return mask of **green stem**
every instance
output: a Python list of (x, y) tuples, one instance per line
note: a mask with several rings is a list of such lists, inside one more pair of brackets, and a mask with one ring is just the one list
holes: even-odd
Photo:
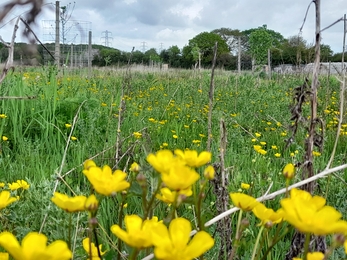
[(145, 209), (143, 220), (146, 220), (149, 216), (151, 209), (151, 208), (160, 189), (162, 182), (161, 180), (158, 180), (157, 188), (156, 189)]
[(251, 260), (254, 260), (256, 255), (257, 249), (261, 235), (264, 229), (264, 225), (262, 225), (260, 230), (259, 231), (256, 241), (256, 243), (255, 243), (253, 251)]
[[(125, 199), (124, 198), (126, 197), (122, 195), (122, 200), (121, 205), (119, 209), (118, 220), (118, 224), (121, 228), (122, 227), (123, 215), (123, 211)], [(118, 239), (117, 249), (118, 247), (117, 253), (118, 251), (117, 255), (117, 259), (120, 260), (121, 260), (122, 256), (121, 251), (122, 253), (122, 240)]]
[(196, 216), (197, 215), (199, 230), (204, 230), (204, 226), (202, 222), (201, 212), (201, 208), (202, 202), (204, 196), (203, 195), (204, 191), (207, 181), (205, 181), (202, 185), (201, 189), (198, 195), (198, 199), (196, 207), (197, 211), (197, 212)]
[(241, 236), (240, 232), (240, 228), (242, 219), (243, 210), (241, 208), (239, 212), (238, 220), (237, 224), (235, 237), (233, 245), (229, 258), (229, 260), (231, 260), (233, 259), (238, 246), (238, 242), (239, 242)]
[(139, 249), (135, 248), (134, 249), (129, 259), (130, 260), (135, 260), (140, 251)]
[(303, 260), (307, 260), (307, 254), (309, 250), (309, 245), (311, 237), (312, 236), (308, 233), (307, 233), (305, 238), (304, 249)]
[(70, 250), (71, 248), (71, 241), (72, 225), (72, 213), (69, 213), (69, 220), (68, 235), (68, 244)]

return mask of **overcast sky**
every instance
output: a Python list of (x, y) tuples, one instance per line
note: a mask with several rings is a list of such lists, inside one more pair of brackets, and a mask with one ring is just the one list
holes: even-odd
[[(297, 35), (302, 24), (310, 0), (199, 0), (76, 0), (74, 1), (60, 1), (60, 6), (68, 6), (71, 12), (74, 5), (71, 19), (81, 22), (82, 28), (87, 30), (90, 22), (93, 36), (93, 44), (104, 44), (107, 30), (109, 44), (113, 47), (125, 51), (131, 51), (132, 47), (138, 50), (156, 48), (159, 52), (161, 48), (166, 49), (171, 46), (176, 45), (181, 48), (188, 44), (189, 39), (202, 32), (224, 27), (234, 29), (244, 30), (261, 26), (266, 24), (268, 28), (281, 33), (285, 38)], [(321, 6), (321, 24), (323, 28), (329, 25), (343, 16), (347, 11), (347, 0), (337, 0), (331, 1), (323, 0)], [(322, 33), (322, 42), (331, 46), (334, 52), (342, 52), (343, 22), (340, 23)], [(48, 40), (47, 35), (43, 29), (43, 20), (55, 20), (54, 2), (47, 1), (44, 10), (37, 21), (36, 33), (43, 41)], [(0, 34), (5, 41), (10, 41), (14, 24), (9, 21), (28, 9), (18, 8), (11, 11), (5, 19), (5, 23), (0, 24)], [(312, 3), (302, 34), (308, 43), (314, 43), (315, 8)], [(79, 44), (81, 33), (76, 33), (75, 41)], [(18, 35), (18, 41), (23, 40)]]

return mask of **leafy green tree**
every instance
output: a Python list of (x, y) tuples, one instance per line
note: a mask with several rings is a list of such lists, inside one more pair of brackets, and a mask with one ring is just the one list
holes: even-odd
[(178, 46), (176, 45), (169, 47), (168, 51), (169, 63), (171, 67), (178, 67), (180, 66), (181, 52)]
[(152, 48), (148, 50), (144, 53), (144, 62), (148, 64), (152, 61), (156, 62), (160, 62), (160, 57), (155, 48)]
[[(189, 40), (189, 46), (191, 47), (190, 51), (195, 51), (197, 47), (198, 48), (200, 52), (202, 65), (207, 66), (211, 64), (213, 57), (213, 51), (215, 43), (216, 42), (218, 42), (217, 57), (219, 57), (223, 53), (229, 53), (229, 49), (227, 44), (225, 40), (219, 35), (215, 33), (209, 32), (202, 32), (193, 38)], [(193, 62), (194, 62), (196, 57), (195, 52), (191, 57)], [(187, 54), (185, 53), (183, 52), (183, 54)]]
[(273, 46), (273, 40), (271, 34), (267, 31), (266, 27), (259, 27), (258, 29), (253, 31), (249, 36), (249, 50), (256, 64), (265, 64), (267, 60), (268, 50), (269, 49)]

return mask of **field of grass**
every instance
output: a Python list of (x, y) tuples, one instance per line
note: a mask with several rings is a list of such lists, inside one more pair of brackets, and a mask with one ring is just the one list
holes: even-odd
[[(144, 171), (149, 189), (148, 198), (156, 190), (157, 180), (146, 159), (147, 155), (163, 149), (191, 149), (199, 152), (207, 150), (210, 72), (176, 71), (146, 72), (104, 71), (94, 70), (91, 75), (86, 71), (67, 71), (58, 73), (54, 68), (44, 67), (9, 74), (0, 89), (0, 97), (23, 97), (19, 99), (0, 99), (0, 105), (0, 170), (0, 182), (7, 184), (23, 179), (31, 185), (28, 190), (11, 192), (20, 196), (19, 201), (2, 210), (0, 217), (0, 230), (9, 230), (21, 240), (29, 231), (41, 231), (49, 237), (49, 241), (60, 239), (69, 241), (68, 229), (72, 222), (72, 236), (76, 236), (74, 259), (86, 259), (87, 255), (82, 248), (82, 239), (88, 236), (88, 213), (73, 214), (71, 218), (50, 201), (55, 191), (71, 195), (90, 195), (90, 182), (82, 173), (84, 161), (92, 157), (98, 166), (106, 165), (128, 172), (132, 184), (126, 195), (120, 193), (113, 197), (102, 199), (97, 216), (99, 226), (97, 230), (99, 241), (107, 251), (104, 259), (114, 259), (118, 249), (126, 253), (132, 251), (125, 245), (120, 247), (117, 239), (110, 231), (111, 226), (118, 223), (126, 213), (143, 215), (142, 189), (128, 167), (136, 161)], [(220, 121), (224, 120), (227, 133), (227, 141), (224, 160), (228, 178), (227, 192), (241, 191), (255, 197), (263, 196), (272, 182), (271, 192), (285, 187), (285, 179), (282, 174), (283, 167), (289, 163), (296, 164), (304, 160), (306, 131), (303, 125), (299, 130), (293, 143), (285, 150), (287, 140), (291, 135), (292, 124), (290, 110), (294, 88), (303, 84), (306, 75), (286, 76), (274, 75), (272, 80), (246, 74), (239, 76), (227, 71), (217, 71), (215, 75), (215, 88), (212, 112), (212, 163), (220, 163)], [(340, 83), (334, 78), (320, 78), (318, 114), (324, 123), (324, 148), (314, 156), (314, 168), (317, 173), (324, 169), (330, 157), (335, 139), (339, 113)], [(316, 193), (323, 197), (346, 217), (346, 186), (347, 170), (317, 181)], [(258, 221), (250, 212), (244, 215), (251, 223), (243, 232), (243, 237), (236, 250), (237, 259), (251, 259), (252, 250), (259, 230)], [(212, 185), (208, 183), (201, 207), (202, 222), (206, 222), (217, 215), (216, 198)], [(346, 163), (347, 145), (347, 123), (345, 117), (332, 167)], [(266, 259), (283, 259), (289, 247), (293, 229), (271, 251)], [(177, 208), (177, 215), (191, 220), (193, 228), (197, 228), (196, 209), (190, 199)], [(205, 259), (218, 259), (219, 249), (222, 243), (215, 224), (206, 230), (215, 238), (215, 246), (206, 254)], [(164, 220), (170, 212), (170, 206), (156, 200), (152, 214)], [(269, 229), (261, 238), (260, 257), (265, 253), (276, 230)], [(264, 204), (276, 210), (280, 207), (279, 202), (283, 195)], [(229, 216), (234, 237), (238, 214)], [(340, 259), (344, 257), (343, 249), (338, 249), (330, 259)], [(310, 106), (308, 102), (303, 107), (303, 117), (308, 118), (310, 114)], [(253, 148), (259, 144), (266, 153), (261, 154)], [(241, 183), (250, 184), (250, 189), (241, 189)], [(300, 170), (292, 182), (301, 180)], [(139, 253), (144, 257), (150, 250)]]

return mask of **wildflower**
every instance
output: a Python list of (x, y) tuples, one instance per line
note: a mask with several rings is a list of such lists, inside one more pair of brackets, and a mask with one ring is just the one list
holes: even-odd
[(149, 118), (149, 121), (155, 123), (157, 121), (153, 118)]
[(257, 151), (263, 148), (259, 145), (253, 145), (254, 150)]
[(2, 232), (0, 235), (0, 246), (4, 248), (15, 260), (25, 260), (48, 259), (53, 259), (66, 260), (71, 259), (72, 255), (71, 251), (68, 247), (66, 242), (59, 240), (56, 241), (47, 246), (47, 238), (44, 234), (40, 234), (36, 232), (31, 232), (26, 235), (23, 239), (21, 245), (13, 234), (9, 232)]
[(259, 143), (263, 146), (266, 145), (266, 142), (263, 141)]
[[(307, 255), (306, 259), (309, 260), (323, 260), (325, 259), (325, 255), (321, 252), (314, 252), (310, 253), (311, 252), (307, 253)], [(302, 258), (293, 258), (293, 260), (302, 260)]]
[(308, 233), (316, 235), (326, 235), (334, 233), (347, 233), (347, 222), (342, 220), (341, 221), (342, 214), (332, 207), (325, 205), (326, 201), (323, 197), (317, 196), (312, 196), (308, 192), (296, 189), (292, 189), (290, 192), (290, 198), (281, 199), (281, 204), (283, 211), (283, 215), (284, 219), (296, 228), (303, 233)]
[(141, 168), (136, 162), (133, 162), (131, 165), (129, 170), (133, 172), (139, 172)]
[(244, 211), (249, 211), (254, 210), (252, 209), (260, 203), (254, 198), (248, 195), (241, 193), (230, 193), (230, 197), (232, 201), (234, 206), (239, 208), (243, 210)]
[(214, 179), (215, 171), (214, 167), (211, 165), (209, 165), (209, 167), (208, 165), (204, 171), (204, 177), (209, 180), (213, 180)]
[(287, 136), (287, 132), (281, 132), (281, 134), (280, 135), (284, 137)]
[(165, 187), (161, 189), (160, 190), (160, 194), (158, 194), (157, 193), (156, 198), (166, 203), (171, 204), (177, 201), (179, 195), (184, 195), (182, 196), (188, 197), (192, 195), (192, 191), (191, 187), (185, 190), (180, 190), (179, 192), (173, 191), (166, 187)]
[(250, 185), (246, 183), (241, 183), (241, 189), (248, 190), (250, 187)]
[(270, 147), (274, 150), (277, 150), (279, 148), (275, 145), (273, 145)]
[(93, 194), (89, 196), (85, 201), (85, 202), (84, 206), (86, 210), (93, 212), (95, 212), (98, 208), (99, 203), (95, 195)]
[(203, 134), (199, 134), (200, 137), (202, 138), (207, 137)]
[(261, 149), (257, 150), (257, 152), (263, 155), (267, 154), (267, 150), (266, 152), (264, 149)]
[(112, 169), (107, 165), (102, 168), (95, 166), (91, 166), (87, 169), (83, 169), (83, 174), (87, 177), (90, 182), (95, 190), (100, 194), (107, 196), (113, 195), (117, 192), (127, 189), (131, 184), (125, 180), (127, 175), (122, 170), (117, 170), (112, 173)]
[(85, 164), (83, 165), (85, 170), (87, 170), (91, 167), (96, 167), (96, 165), (94, 161), (92, 160), (87, 160), (83, 163)]
[(294, 177), (295, 171), (295, 167), (292, 163), (288, 163), (284, 168), (283, 171), (283, 175), (284, 175), (286, 179), (292, 179)]
[(274, 156), (278, 158), (282, 156), (281, 155), (280, 153), (275, 153)]
[(5, 141), (9, 140), (8, 139), (8, 137), (4, 136), (2, 136), (2, 140)]
[(256, 142), (257, 140), (258, 139), (254, 138), (250, 140), (253, 142)]
[(101, 102), (101, 106), (106, 107), (107, 105), (107, 104), (103, 102), (102, 104)]
[(70, 213), (74, 212), (83, 211), (85, 210), (86, 200), (87, 202), (87, 198), (86, 196), (82, 196), (68, 197), (67, 195), (59, 193), (60, 192), (55, 192), (53, 197), (51, 198), (52, 202), (58, 206), (60, 208)]
[(261, 137), (261, 134), (259, 133), (255, 133), (255, 135), (257, 138)]
[(295, 153), (291, 152), (290, 155), (290, 157), (294, 157), (295, 155)]
[(5, 183), (1, 182), (0, 183), (0, 188), (3, 188), (5, 185)]
[(175, 139), (179, 138), (178, 137), (178, 136), (174, 134), (172, 137)]
[(155, 247), (154, 254), (157, 259), (172, 259), (191, 260), (197, 258), (208, 250), (214, 246), (214, 240), (208, 233), (204, 231), (198, 231), (190, 241), (190, 233), (192, 229), (189, 221), (183, 218), (177, 218), (171, 221), (169, 228), (168, 228), (162, 223), (158, 223), (157, 227), (152, 233), (153, 243)]
[(169, 144), (165, 142), (161, 145), (164, 147), (167, 147), (168, 145)]
[(138, 132), (134, 132), (133, 135), (135, 138), (140, 139), (142, 137), (142, 133)]
[(144, 248), (153, 246), (152, 239), (153, 227), (158, 224), (157, 218), (153, 217), (152, 219), (143, 221), (139, 216), (135, 215), (126, 215), (124, 219), (126, 231), (122, 230), (118, 224), (111, 226), (111, 232), (127, 244), (132, 247), (139, 248)]
[[(88, 255), (88, 260), (90, 257), (90, 252), (93, 260), (98, 260), (100, 259), (98, 253), (98, 249), (93, 242), (90, 242), (90, 240), (87, 236), (87, 238), (83, 239), (82, 244), (84, 249)], [(100, 243), (99, 247), (99, 251), (101, 256), (105, 254), (106, 252), (107, 251), (102, 252), (102, 246)]]
[(7, 253), (0, 252), (0, 260), (9, 260), (9, 254)]
[(6, 207), (10, 204), (18, 200), (18, 198), (16, 197), (11, 197), (11, 196), (10, 192), (5, 190), (0, 193), (0, 210)]
[(321, 153), (317, 151), (314, 151), (312, 152), (313, 156), (317, 156), (315, 157), (321, 156)]
[(67, 128), (71, 128), (72, 125), (68, 123), (66, 123), (65, 126)]
[(71, 140), (74, 141), (78, 140), (77, 139), (77, 137), (73, 136), (71, 136)]
[(201, 140), (193, 140), (193, 142), (192, 140), (193, 144), (197, 144), (201, 143)]
[(13, 191), (14, 190), (20, 189), (21, 188), (25, 190), (28, 190), (30, 186), (25, 180), (16, 180), (18, 181), (11, 183), (13, 184), (7, 184), (9, 185), (9, 189)]
[(157, 151), (156, 154), (152, 154), (152, 153), (147, 156), (147, 160), (150, 165), (157, 171), (160, 173), (167, 172), (168, 172), (172, 165), (176, 164), (179, 159), (173, 155), (172, 151), (168, 150), (159, 150), (161, 151)]
[(278, 122), (275, 124), (279, 127), (281, 127), (283, 125), (279, 122)]
[(283, 217), (281, 213), (282, 211), (280, 210), (276, 212), (271, 209), (272, 208), (267, 208), (264, 204), (260, 203), (258, 203), (253, 209), (252, 211), (255, 216), (261, 221), (260, 225), (269, 225), (276, 224), (282, 221)]
[(195, 183), (200, 177), (200, 175), (193, 169), (183, 164), (179, 163), (172, 167), (171, 167), (169, 171), (166, 173), (162, 173), (161, 176), (162, 181), (164, 182), (167, 187), (174, 191), (185, 190), (187, 189)]
[(3, 119), (7, 118), (6, 114), (0, 114), (0, 118)]
[(174, 152), (175, 154), (185, 161), (188, 166), (193, 167), (199, 167), (209, 162), (211, 159), (212, 154), (210, 152), (204, 151), (199, 154), (198, 153), (197, 151), (193, 150), (188, 150), (184, 151), (177, 149)]

